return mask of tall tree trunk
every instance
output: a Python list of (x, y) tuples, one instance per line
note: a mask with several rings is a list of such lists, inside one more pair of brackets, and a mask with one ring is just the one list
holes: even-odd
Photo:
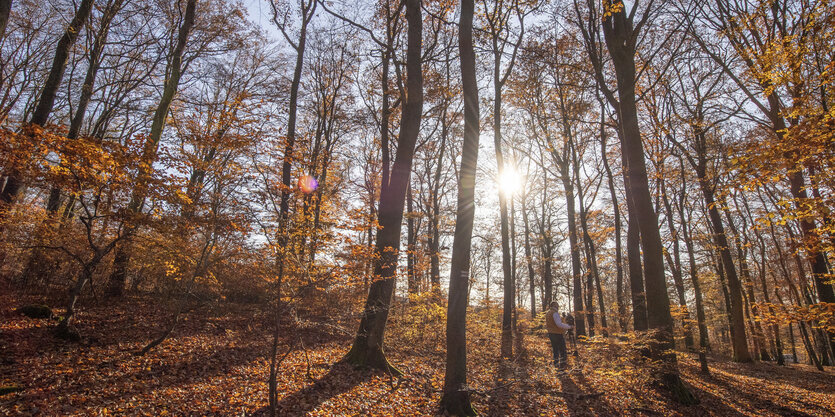
[[(117, 0), (110, 3), (103, 13), (101, 19), (101, 24), (89, 54), (89, 63), (82, 86), (77, 108), (72, 118), (67, 138), (72, 140), (77, 139), (93, 92), (96, 75), (100, 66), (101, 56), (105, 46), (111, 22), (122, 6), (124, 0)], [(45, 273), (44, 255), (43, 250), (35, 249), (21, 274), (27, 282), (29, 277), (38, 277)], [(46, 207), (51, 219), (60, 207), (61, 191), (59, 187), (52, 185)], [(70, 197), (68, 207), (75, 203), (74, 197)], [(42, 227), (50, 227), (50, 224), (43, 224)]]
[(790, 339), (793, 362), (795, 364), (799, 363), (798, 358), (795, 339), (793, 325), (790, 321), (789, 323), (789, 335)]
[[(143, 163), (138, 174), (137, 185), (134, 189), (128, 206), (128, 210), (135, 213), (139, 212), (144, 201), (146, 192), (143, 188), (149, 183), (153, 162), (155, 161), (159, 143), (171, 103), (177, 91), (181, 76), (183, 55), (189, 35), (194, 24), (195, 18), (196, 0), (188, 0), (183, 20), (179, 29), (177, 41), (169, 65), (168, 78), (164, 81), (163, 93), (153, 116), (150, 132), (143, 149), (142, 159)], [(111, 274), (109, 278), (108, 294), (112, 296), (120, 296), (124, 291), (132, 243), (132, 236), (136, 231), (136, 226), (128, 226), (124, 240), (117, 248), (114, 258), (114, 262)]]
[(636, 97), (635, 43), (639, 35), (634, 30), (631, 17), (627, 17), (625, 7), (620, 0), (616, 0), (622, 9), (603, 18), (603, 30), (607, 48), (611, 56), (617, 77), (620, 120), (620, 127), (622, 131), (622, 151), (627, 162), (631, 194), (626, 197), (633, 200), (640, 230), (645, 275), (644, 279), (646, 292), (648, 326), (655, 332), (651, 355), (662, 364), (658, 375), (659, 379), (671, 393), (675, 400), (689, 405), (698, 401), (682, 381), (679, 375), (676, 356), (674, 352), (673, 323), (663, 264), (663, 251), (657, 217), (652, 202), (638, 120)]
[(542, 262), (542, 272), (544, 289), (542, 310), (547, 312), (548, 307), (553, 299), (553, 279), (552, 268), (553, 246), (553, 239), (550, 231), (548, 227), (549, 223), (546, 219), (546, 208), (548, 184), (547, 179), (547, 172), (543, 177), (543, 191), (541, 203), (541, 214), (540, 231)]
[[(606, 153), (606, 148), (607, 136), (603, 122), (601, 119), (601, 156), (604, 168), (607, 178), (607, 183), (612, 201), (614, 218), (616, 282), (616, 297), (618, 324), (622, 332), (627, 331), (627, 327), (626, 306), (624, 298), (623, 283), (623, 269), (621, 239), (622, 229), (620, 209), (613, 176)], [(603, 105), (601, 101), (601, 110)]]
[[(499, 194), (500, 226), (502, 254), (503, 284), (503, 304), (501, 346), (501, 356), (505, 358), (511, 357), (513, 349), (512, 344), (513, 340), (512, 327), (512, 311), (514, 303), (513, 278), (511, 261), (507, 196), (501, 190)], [(494, 54), (494, 91), (493, 122), (494, 145), (497, 167), (500, 173), (505, 167), (504, 155), (502, 149), (501, 118), (502, 93), (501, 95), (502, 84), (500, 76), (501, 55)]]
[(594, 283), (596, 279), (596, 268), (594, 256), (591, 252), (589, 245), (590, 239), (587, 228), (587, 219), (586, 208), (584, 202), (584, 192), (582, 184), (579, 177), (579, 162), (576, 153), (575, 147), (570, 145), (571, 150), (573, 178), (576, 187), (579, 207), (580, 227), (580, 233), (582, 233), (582, 245), (586, 264), (585, 279), (585, 307), (587, 323), (587, 330), (589, 337), (595, 336), (595, 310), (593, 301), (594, 299)]
[[(765, 361), (771, 360), (770, 355), (766, 347), (767, 342), (760, 321), (754, 293), (754, 284), (750, 274), (750, 270), (746, 254), (745, 245), (729, 211), (725, 210), (725, 214), (729, 227), (736, 243), (737, 255), (742, 279), (741, 282), (746, 288), (745, 301), (746, 312), (749, 317), (749, 325), (753, 334), (755, 351), (759, 352), (760, 360)], [(743, 231), (747, 227), (743, 222)]]
[(407, 213), (407, 248), (406, 252), (407, 262), (407, 288), (408, 294), (418, 294), (418, 287), (416, 268), (416, 258), (415, 254), (417, 237), (416, 236), (415, 223), (413, 215), (413, 202), (411, 186), (408, 186), (406, 207)]
[[(430, 280), (433, 291), (439, 291), (440, 285), (440, 200), (439, 194), (441, 185), (441, 174), (444, 167), (444, 160), (447, 136), (449, 135), (447, 123), (447, 111), (448, 103), (445, 103), (442, 113), (442, 125), (440, 150), (435, 173), (432, 194), (432, 214), (429, 220), (430, 230), (429, 248), (430, 264)], [(447, 78), (449, 78), (449, 71), (447, 71)]]
[(468, 416), (476, 415), (470, 401), (470, 392), (467, 385), (466, 344), (466, 312), (468, 301), (466, 294), (469, 278), (471, 243), (475, 209), (475, 199), (474, 194), (478, 152), (479, 130), (478, 90), (476, 77), (475, 58), (472, 35), (472, 25), (474, 13), (474, 0), (462, 0), (461, 7), (459, 38), (459, 53), (461, 64), (462, 83), (464, 99), (464, 134), (460, 174), (458, 185), (458, 196), (456, 222), (452, 251), (446, 335), (447, 339), (446, 368), (441, 406), (449, 415)]
[(514, 195), (511, 195), (510, 200), (510, 214), (509, 218), (510, 228), (511, 265), (512, 285), (512, 294), (514, 294), (512, 308), (512, 329), (515, 336), (518, 330), (518, 307), (520, 303), (519, 297), (521, 296), (521, 292), (517, 291), (518, 286), (517, 263), (517, 250), (515, 224), (515, 202)]
[(729, 342), (733, 340), (735, 332), (731, 315), (731, 301), (726, 279), (724, 265), (721, 261), (711, 254), (711, 259), (715, 269), (723, 296), (724, 306), (724, 316), (727, 323), (728, 331), (730, 334), (730, 338)]
[(530, 240), (530, 229), (527, 204), (527, 194), (524, 194), (522, 200), (522, 206), (524, 230), (524, 246), (528, 275), (530, 298), (531, 305), (530, 309), (531, 317), (536, 318), (535, 278)]
[[(698, 162), (695, 168), (713, 230), (713, 239), (719, 253), (720, 257), (728, 283), (728, 289), (730, 301), (729, 309), (732, 331), (733, 360), (737, 362), (751, 362), (752, 358), (748, 346), (745, 330), (744, 309), (741, 284), (735, 266), (717, 203), (714, 197), (714, 189), (707, 175), (707, 166), (706, 151), (703, 146), (697, 145)], [(706, 144), (704, 137), (705, 131), (696, 131), (696, 144)]]
[[(94, 41), (89, 57), (89, 63), (82, 86), (78, 104), (74, 115), (73, 115), (67, 136), (68, 139), (77, 139), (94, 89), (96, 76), (101, 64), (101, 56), (106, 43), (112, 21), (121, 8), (124, 0), (116, 0), (108, 5), (101, 17), (101, 25)], [(60, 189), (53, 186), (50, 191), (47, 206), (47, 212), (54, 213), (59, 209), (60, 203)]]
[(709, 370), (706, 357), (706, 353), (709, 349), (709, 344), (705, 313), (703, 301), (703, 295), (695, 257), (695, 251), (692, 236), (689, 227), (683, 204), (679, 208), (679, 216), (681, 221), (683, 236), (688, 254), (689, 269), (691, 281), (695, 294), (695, 298), (697, 322), (699, 333), (699, 347), (698, 354), (701, 372), (708, 374)]
[(705, 373), (709, 372), (705, 355), (710, 348), (705, 317), (703, 298), (703, 293), (696, 265), (692, 231), (690, 220), (691, 216), (686, 213), (686, 206), (688, 186), (684, 158), (679, 157), (680, 187), (676, 204), (682, 231), (688, 253), (688, 258), (691, 281), (694, 289), (697, 314), (697, 322), (699, 333), (700, 355), (701, 370)]
[(627, 236), (626, 240), (627, 254), (627, 264), (630, 287), (630, 292), (633, 314), (633, 328), (637, 331), (643, 331), (648, 329), (646, 298), (644, 287), (643, 271), (640, 254), (640, 230), (635, 207), (628, 195), (629, 185), (628, 175), (624, 169), (624, 181), (626, 185), (627, 193)]
[(608, 337), (608, 327), (598, 265), (596, 247), (589, 233), (588, 220), (588, 210), (584, 202), (584, 195), (583, 186), (580, 178), (579, 171), (580, 162), (577, 155), (576, 147), (572, 146), (572, 160), (574, 168), (574, 174), (578, 189), (578, 202), (580, 205), (580, 211), (581, 227), (583, 235), (584, 246), (586, 253), (587, 266), (589, 275), (587, 281), (588, 300), (587, 305), (590, 312), (589, 329), (589, 334), (593, 335), (592, 330), (594, 326), (594, 315), (593, 300), (596, 291), (601, 327), (601, 331), (604, 337)]
[[(85, 23), (88, 19), (93, 8), (94, 0), (82, 0), (75, 12), (73, 18), (58, 41), (51, 66), (43, 85), (40, 95), (29, 122), (30, 124), (44, 127), (52, 111), (57, 93), (60, 88), (72, 47)], [(9, 205), (13, 203), (22, 184), (19, 174), (15, 172), (8, 172), (5, 185), (0, 193), (0, 202)], [(11, 2), (4, 2), (0, 6), (0, 17), (4, 30), (8, 19)]]
[(566, 162), (561, 168), (561, 178), (565, 193), (566, 205), (566, 209), (568, 220), (568, 227), (570, 251), (572, 270), (572, 279), (575, 325), (575, 333), (578, 337), (587, 335), (581, 275), (580, 249), (578, 240), (575, 207), (573, 181)]
[(375, 281), (371, 284), (359, 327), (351, 349), (345, 357), (345, 361), (354, 365), (385, 369), (399, 374), (398, 370), (389, 363), (382, 351), (387, 320), (394, 288), (401, 234), (401, 229), (406, 193), (409, 181), (416, 142), (419, 132), (423, 103), (422, 42), (421, 0), (405, 0), (408, 27), (407, 34), (407, 96), (401, 115), (401, 126), (397, 149), (388, 184), (383, 184), (378, 211), (378, 217), (381, 228), (378, 232), (375, 248), (376, 261), (374, 271)]
[(90, 16), (93, 6), (95, 0), (82, 0), (78, 7), (72, 20), (57, 43), (55, 53), (50, 71), (45, 81), (41, 94), (31, 118), (30, 123), (40, 126), (45, 125), (52, 110), (57, 93), (63, 78), (71, 50), (79, 35), (83, 26)]
[(671, 269), (680, 307), (683, 311), (682, 316), (682, 329), (684, 333), (685, 345), (688, 350), (693, 348), (694, 341), (688, 323), (690, 316), (687, 308), (684, 283), (682, 276), (682, 267), (680, 257), (680, 249), (678, 232), (674, 225), (672, 206), (668, 197), (664, 178), (660, 178), (660, 182), (662, 199), (666, 213), (668, 230), (670, 230), (673, 247), (673, 258), (670, 257), (669, 252), (665, 252), (669, 264)]

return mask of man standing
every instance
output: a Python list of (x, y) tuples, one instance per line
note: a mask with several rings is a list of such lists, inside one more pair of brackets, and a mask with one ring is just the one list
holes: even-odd
[(559, 304), (554, 300), (550, 305), (550, 311), (546, 313), (546, 327), (551, 344), (554, 358), (554, 365), (562, 369), (566, 368), (567, 362), (566, 346), (564, 336), (567, 330), (570, 330), (573, 326), (563, 323), (559, 311)]

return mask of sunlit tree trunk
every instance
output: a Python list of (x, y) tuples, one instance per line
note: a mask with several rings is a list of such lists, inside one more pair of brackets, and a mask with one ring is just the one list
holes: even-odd
[(608, 328), (605, 310), (605, 306), (598, 267), (596, 246), (593, 241), (589, 232), (588, 219), (588, 209), (584, 202), (584, 191), (579, 171), (581, 161), (578, 159), (576, 147), (572, 146), (571, 148), (574, 173), (576, 184), (578, 191), (578, 202), (580, 206), (580, 216), (587, 267), (587, 309), (589, 313), (589, 335), (593, 337), (594, 319), (595, 314), (593, 304), (595, 293), (597, 298), (602, 333), (604, 337), (608, 337)]
[(413, 215), (414, 207), (411, 186), (408, 187), (406, 199), (407, 199), (406, 207), (407, 213), (407, 246), (406, 250), (407, 264), (407, 290), (409, 294), (418, 294), (418, 286), (416, 268), (416, 258), (415, 254), (417, 237), (416, 236), (415, 223)]
[[(444, 165), (444, 158), (445, 154), (447, 137), (449, 133), (447, 118), (448, 102), (445, 100), (442, 112), (441, 141), (439, 145), (439, 153), (432, 191), (431, 200), (431, 215), (429, 221), (430, 235), (428, 244), (429, 248), (430, 264), (430, 281), (433, 288), (433, 291), (440, 287), (440, 200), (441, 176)], [(447, 79), (449, 79), (449, 71), (447, 71)]]
[[(699, 346), (698, 355), (700, 364), (700, 368), (703, 373), (709, 373), (709, 370), (706, 357), (706, 353), (709, 349), (709, 344), (702, 290), (695, 255), (695, 249), (693, 243), (693, 237), (689, 226), (688, 217), (685, 212), (685, 208), (683, 202), (678, 207), (682, 227), (681, 228), (686, 247), (688, 254), (689, 269), (690, 277), (694, 292), (695, 298), (697, 323), (699, 332)], [(682, 192), (686, 189), (683, 182)]]
[(476, 415), (470, 401), (470, 393), (467, 383), (466, 313), (468, 302), (466, 292), (469, 281), (469, 274), (472, 232), (475, 212), (475, 189), (479, 134), (479, 106), (472, 32), (474, 9), (474, 0), (462, 0), (461, 7), (459, 38), (459, 53), (461, 64), (462, 83), (464, 99), (464, 136), (459, 180), (456, 222), (452, 253), (446, 335), (447, 339), (446, 369), (441, 403), (443, 410), (451, 415), (466, 416)]
[(540, 202), (541, 206), (540, 219), (539, 225), (540, 229), (539, 233), (541, 241), (540, 247), (542, 259), (542, 271), (544, 291), (542, 309), (545, 312), (553, 299), (553, 275), (552, 268), (553, 246), (553, 239), (550, 228), (550, 223), (546, 217), (548, 181), (547, 171), (543, 175), (542, 198)]
[(730, 304), (729, 309), (732, 331), (733, 360), (739, 362), (748, 362), (752, 360), (749, 350), (745, 331), (744, 310), (741, 285), (733, 259), (719, 210), (719, 205), (714, 196), (714, 186), (710, 181), (707, 171), (707, 161), (705, 132), (696, 127), (695, 137), (697, 160), (694, 165), (704, 200), (709, 219), (712, 225), (714, 242), (719, 252), (720, 258), (728, 284), (728, 289)]
[(729, 342), (732, 342), (735, 332), (731, 315), (731, 301), (726, 278), (725, 273), (724, 265), (721, 260), (716, 257), (712, 252), (710, 258), (715, 270), (719, 282), (718, 283), (721, 289), (724, 303), (723, 305), (724, 309), (723, 316), (727, 323), (726, 323), (730, 338)]
[(561, 178), (565, 194), (568, 225), (569, 240), (572, 271), (573, 305), (575, 321), (575, 332), (577, 336), (583, 336), (587, 335), (585, 312), (581, 276), (581, 272), (580, 249), (578, 239), (577, 231), (573, 181), (569, 169), (568, 164), (564, 163), (561, 168)]
[(536, 317), (535, 279), (532, 254), (530, 240), (530, 229), (528, 213), (527, 200), (528, 195), (524, 194), (522, 197), (522, 210), (524, 230), (524, 246), (526, 262), (528, 272), (528, 276), (531, 308), (530, 309), (531, 317), (534, 318)]
[(646, 295), (644, 288), (643, 269), (641, 260), (640, 231), (637, 215), (637, 210), (629, 197), (630, 189), (630, 181), (628, 177), (626, 165), (624, 165), (624, 180), (627, 196), (627, 235), (626, 239), (627, 255), (627, 267), (629, 279), (633, 316), (633, 328), (637, 331), (648, 330)]
[[(760, 360), (765, 361), (771, 360), (770, 355), (766, 347), (765, 335), (759, 320), (757, 316), (759, 316), (756, 306), (756, 299), (754, 293), (754, 284), (751, 276), (744, 243), (729, 211), (725, 210), (725, 214), (729, 227), (736, 243), (737, 257), (740, 266), (741, 280), (742, 284), (746, 287), (747, 292), (745, 302), (746, 312), (749, 317), (749, 327), (751, 328), (754, 340), (754, 350), (759, 353)], [(743, 231), (746, 227), (744, 217), (743, 220)]]
[(609, 164), (606, 150), (607, 146), (607, 137), (603, 120), (603, 104), (601, 100), (601, 130), (600, 134), (601, 144), (601, 156), (613, 207), (614, 225), (615, 255), (616, 277), (616, 292), (617, 318), (620, 330), (624, 333), (627, 329), (627, 321), (626, 304), (624, 299), (622, 250), (621, 239), (622, 229), (620, 208), (614, 182), (614, 178)]

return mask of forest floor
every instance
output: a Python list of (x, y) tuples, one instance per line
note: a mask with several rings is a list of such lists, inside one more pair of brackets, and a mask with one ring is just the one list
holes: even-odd
[[(75, 343), (58, 340), (52, 335), (55, 319), (32, 319), (16, 314), (13, 309), (25, 303), (46, 301), (41, 297), (16, 295), (5, 292), (0, 297), (0, 386), (20, 389), (0, 396), (0, 415), (267, 415), (269, 362), (267, 356), (271, 338), (271, 321), (261, 307), (226, 303), (197, 307), (184, 315), (169, 339), (141, 358), (133, 354), (157, 336), (171, 318), (171, 307), (147, 297), (130, 297), (118, 302), (82, 303), (78, 327), (84, 339)], [(781, 367), (771, 363), (737, 364), (711, 357), (709, 377), (700, 373), (694, 355), (679, 353), (681, 374), (701, 402), (697, 406), (682, 406), (667, 399), (663, 392), (653, 387), (645, 368), (617, 343), (600, 341), (582, 345), (568, 372), (558, 373), (549, 363), (550, 350), (547, 338), (528, 329), (528, 322), (520, 317), (522, 340), (517, 344), (513, 361), (497, 361), (499, 341), (498, 310), (483, 310), (470, 313), (468, 364), (475, 408), (483, 415), (554, 416), (630, 416), (835, 416), (835, 368), (820, 372), (807, 365), (795, 364)], [(279, 415), (347, 416), (352, 415), (436, 415), (444, 373), (443, 323), (416, 325), (394, 312), (390, 324), (388, 358), (406, 374), (399, 378), (335, 363), (348, 351), (356, 319), (343, 321), (284, 320), (278, 358), (283, 357), (278, 376)]]

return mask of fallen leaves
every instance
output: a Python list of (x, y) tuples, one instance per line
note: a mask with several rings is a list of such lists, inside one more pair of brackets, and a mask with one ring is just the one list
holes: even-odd
[[(0, 346), (3, 351), (0, 386), (19, 386), (23, 390), (0, 395), (0, 415), (266, 415), (269, 338), (269, 315), (254, 307), (227, 305), (192, 310), (171, 338), (143, 358), (131, 355), (152, 337), (170, 313), (148, 299), (134, 298), (113, 305), (84, 307), (83, 343), (71, 344), (55, 340), (50, 333), (51, 320), (26, 318), (12, 312), (22, 301), (5, 294), (0, 297)], [(699, 406), (682, 407), (670, 402), (651, 382), (640, 362), (631, 357), (622, 345), (595, 339), (580, 349), (579, 356), (570, 358), (570, 372), (559, 372), (550, 365), (548, 340), (528, 330), (526, 321), (520, 320), (521, 343), (516, 345), (514, 361), (498, 362), (499, 330), (496, 310), (471, 311), (468, 348), (469, 380), (476, 409), (484, 415), (530, 416), (577, 415), (764, 415), (832, 415), (835, 375), (813, 371), (806, 365), (777, 366), (767, 363), (745, 365), (711, 361), (711, 377), (700, 375), (696, 359), (680, 352), (679, 361), (684, 379), (702, 400)], [(316, 317), (284, 323), (280, 352), (285, 353), (295, 337), (304, 341), (287, 355), (278, 372), (279, 415), (340, 416), (365, 415), (435, 415), (444, 373), (443, 333), (419, 334), (412, 327), (417, 319), (405, 308), (392, 317), (387, 352), (391, 361), (407, 373), (402, 379), (337, 363), (346, 352), (352, 339), (341, 330), (355, 326), (351, 320), (319, 326)], [(427, 330), (436, 328), (437, 317), (425, 322)], [(414, 312), (429, 311), (425, 308), (414, 308)]]

